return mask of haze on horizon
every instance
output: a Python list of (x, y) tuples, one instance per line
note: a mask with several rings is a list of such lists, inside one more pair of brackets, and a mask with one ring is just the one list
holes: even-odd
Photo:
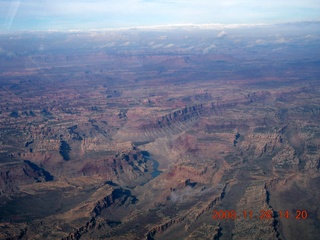
[(14, 31), (43, 30), (70, 30), (74, 29), (81, 30), (112, 28), (119, 28), (160, 25), (183, 24), (210, 24), (214, 23), (229, 24), (251, 24), (264, 23), (271, 24), (275, 23), (309, 21), (318, 21), (320, 18), (320, 5), (318, 0), (283, 0), (280, 2), (276, 0), (271, 0), (267, 2), (260, 2), (253, 0), (203, 0), (199, 1), (183, 0), (130, 0), (108, 1), (97, 0), (93, 1), (83, 0), (78, 0), (64, 1), (60, 0), (52, 1), (42, 0), (38, 1), (16, 0), (0, 0), (0, 32)]

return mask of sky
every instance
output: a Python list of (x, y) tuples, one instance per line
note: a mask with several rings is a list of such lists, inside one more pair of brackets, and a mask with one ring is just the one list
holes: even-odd
[(113, 28), (123, 28), (143, 26), (164, 25), (195, 24), (213, 24), (217, 23), (224, 24), (266, 24), (290, 22), (311, 21), (320, 21), (320, 0), (270, 0), (266, 1), (250, 0), (103, 0), (53, 0), (0, 0), (0, 31), (57, 30), (83, 30)]

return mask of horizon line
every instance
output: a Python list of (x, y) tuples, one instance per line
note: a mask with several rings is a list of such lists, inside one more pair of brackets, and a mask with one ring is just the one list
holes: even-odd
[(126, 27), (119, 27), (111, 28), (113, 27), (102, 28), (80, 29), (75, 29), (77, 28), (71, 29), (62, 30), (57, 29), (37, 30), (16, 30), (12, 31), (8, 30), (0, 33), (0, 35), (16, 33), (20, 33), (53, 32), (69, 33), (76, 32), (92, 32), (115, 31), (142, 30), (148, 30), (152, 31), (161, 30), (172, 30), (178, 28), (196, 28), (205, 30), (206, 29), (226, 29), (252, 27), (271, 26), (292, 24), (313, 23), (320, 23), (320, 19), (316, 19), (314, 20), (308, 20), (287, 22), (269, 23), (242, 23), (236, 24), (238, 23), (206, 23), (202, 24), (186, 23), (168, 24), (150, 25), (146, 25)]

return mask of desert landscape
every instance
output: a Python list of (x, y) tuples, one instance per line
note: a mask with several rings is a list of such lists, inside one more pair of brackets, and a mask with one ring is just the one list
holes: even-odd
[(181, 26), (94, 31), (49, 31), (6, 33), (0, 35), (0, 239), (147, 239), (204, 239), (317, 239), (320, 234), (320, 193), (318, 189), (320, 182), (320, 22), (304, 22), (296, 24), (225, 26), (221, 25)]

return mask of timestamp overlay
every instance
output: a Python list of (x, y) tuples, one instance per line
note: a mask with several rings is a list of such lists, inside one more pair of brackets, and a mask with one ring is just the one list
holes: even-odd
[(229, 220), (242, 219), (254, 219), (269, 220), (275, 218), (284, 219), (288, 219), (305, 220), (308, 218), (309, 214), (307, 210), (297, 210), (293, 211), (285, 210), (274, 211), (270, 210), (265, 210), (255, 211), (248, 209), (250, 210), (235, 211), (237, 210), (213, 210), (212, 213), (212, 219), (215, 220), (226, 220), (231, 219)]

